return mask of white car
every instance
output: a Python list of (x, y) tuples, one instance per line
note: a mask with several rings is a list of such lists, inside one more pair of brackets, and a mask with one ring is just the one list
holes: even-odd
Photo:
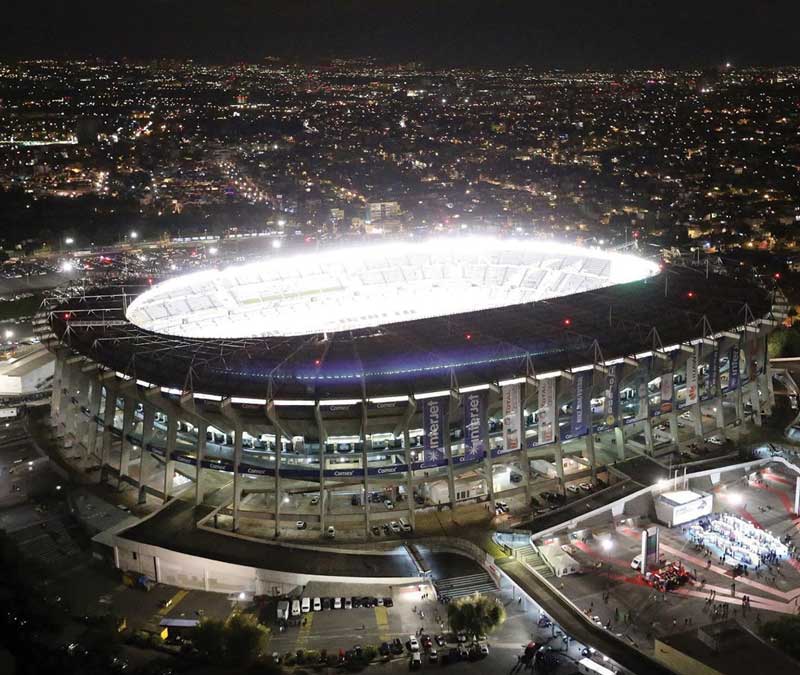
[(313, 600), (313, 610), (314, 612), (321, 611), (322, 609), (322, 605), (321, 598), (316, 596)]
[(482, 642), (479, 646), (479, 651), (481, 656), (485, 656), (484, 657), (489, 655), (489, 649), (488, 644)]
[(419, 648), (419, 643), (416, 636), (410, 635), (408, 644), (410, 652), (419, 652), (420, 646)]
[(312, 505), (316, 505), (320, 502), (320, 496), (321, 495), (317, 494), (311, 498), (310, 503)]
[(331, 525), (332, 526), (328, 526), (327, 531), (327, 537), (330, 538), (335, 538), (335, 527)]
[(333, 609), (342, 609), (342, 598), (340, 597), (336, 597), (335, 599), (334, 597)]
[(344, 601), (344, 609), (351, 609), (352, 607), (352, 599), (348, 597)]
[(301, 605), (299, 600), (293, 599), (291, 606), (291, 616), (296, 617), (300, 616), (301, 612)]
[(390, 524), (390, 528), (394, 534), (400, 534), (402, 530), (400, 524), (396, 521), (391, 521)]
[(307, 525), (306, 521), (300, 520), (299, 519), (296, 523), (296, 529), (299, 530), (305, 530), (307, 526)]
[(641, 555), (637, 555), (632, 559), (631, 564), (631, 568), (638, 571), (641, 569)]
[(303, 613), (307, 613), (311, 611), (311, 602), (310, 598), (306, 597), (303, 597), (301, 601), (301, 612)]
[(387, 499), (383, 502), (388, 511), (389, 510), (393, 510), (394, 506), (393, 502), (391, 500)]
[(412, 532), (412, 528), (410, 524), (403, 519), (400, 519), (399, 524), (403, 532), (409, 533)]

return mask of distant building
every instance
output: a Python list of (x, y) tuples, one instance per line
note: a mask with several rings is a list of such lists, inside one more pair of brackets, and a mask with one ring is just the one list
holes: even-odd
[(366, 213), (366, 222), (375, 222), (396, 217), (400, 214), (400, 207), (398, 202), (394, 201), (389, 201), (385, 202), (371, 202), (367, 204)]
[(76, 127), (76, 136), (80, 145), (90, 145), (97, 142), (100, 128), (99, 120), (96, 118), (81, 118), (77, 120)]

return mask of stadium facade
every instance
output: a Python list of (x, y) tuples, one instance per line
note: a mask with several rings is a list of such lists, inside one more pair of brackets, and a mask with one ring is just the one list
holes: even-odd
[(100, 478), (168, 500), (178, 486), (192, 480), (198, 505), (227, 477), (233, 488), (222, 510), (237, 531), (246, 518), (278, 533), (303, 519), (310, 530), (364, 533), (391, 520), (404, 519), (413, 527), (418, 510), (530, 496), (543, 487), (562, 492), (569, 481), (595, 482), (605, 466), (636, 453), (657, 456), (711, 435), (734, 437), (745, 425), (759, 424), (773, 402), (765, 339), (776, 324), (769, 293), (749, 281), (686, 267), (663, 268), (636, 257), (578, 247), (495, 239), (427, 241), (293, 256), (171, 279), (90, 290), (54, 301), (38, 321), (41, 333), (57, 356), (51, 419), (59, 435), (86, 459), (101, 465)]

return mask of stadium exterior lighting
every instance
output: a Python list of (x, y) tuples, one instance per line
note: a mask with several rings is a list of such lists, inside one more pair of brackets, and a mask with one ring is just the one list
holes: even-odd
[(136, 240), (138, 237), (139, 236), (137, 231), (131, 231), (130, 234), (130, 238), (134, 240)]
[(271, 244), (273, 249), (280, 249), (282, 246), (282, 241), (279, 239), (273, 239)]
[(69, 236), (64, 239), (66, 245), (70, 245), (74, 244), (74, 238)]

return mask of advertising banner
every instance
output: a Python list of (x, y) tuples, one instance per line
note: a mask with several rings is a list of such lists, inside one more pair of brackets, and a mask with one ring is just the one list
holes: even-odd
[(484, 441), (487, 422), (487, 391), (477, 391), (462, 394), (463, 420), (464, 455), (469, 461), (483, 457), (485, 452)]
[(517, 383), (508, 385), (502, 387), (503, 432), (504, 448), (505, 452), (512, 452), (523, 448), (524, 426), (523, 428), (522, 420), (521, 384)]
[(673, 408), (673, 384), (674, 380), (672, 371), (664, 373), (661, 377), (660, 396), (660, 414), (666, 414), (672, 412)]
[(619, 420), (619, 382), (622, 366), (621, 364), (616, 364), (609, 367), (606, 376), (605, 388), (604, 395), (605, 399), (604, 404), (604, 423), (609, 427), (616, 425)]
[(582, 371), (574, 375), (573, 380), (573, 397), (570, 430), (570, 436), (573, 438), (581, 437), (589, 433), (591, 424), (591, 392), (593, 376), (593, 371)]
[(423, 400), (423, 457), (425, 462), (434, 462), (446, 459), (445, 440), (445, 435), (447, 431), (449, 403), (449, 397), (439, 397)]
[(740, 350), (738, 346), (732, 346), (729, 350), (728, 356), (729, 364), (729, 372), (728, 383), (726, 391), (731, 391), (736, 390), (739, 386), (740, 358)]
[(719, 351), (717, 345), (712, 350), (709, 363), (707, 392), (708, 396), (712, 397), (716, 395), (719, 372)]
[(686, 405), (695, 405), (698, 401), (698, 371), (697, 367), (698, 361), (698, 346), (695, 344), (693, 351), (688, 357), (686, 363)]
[(538, 426), (537, 445), (552, 443), (554, 438), (556, 419), (556, 378), (539, 380), (538, 385)]

